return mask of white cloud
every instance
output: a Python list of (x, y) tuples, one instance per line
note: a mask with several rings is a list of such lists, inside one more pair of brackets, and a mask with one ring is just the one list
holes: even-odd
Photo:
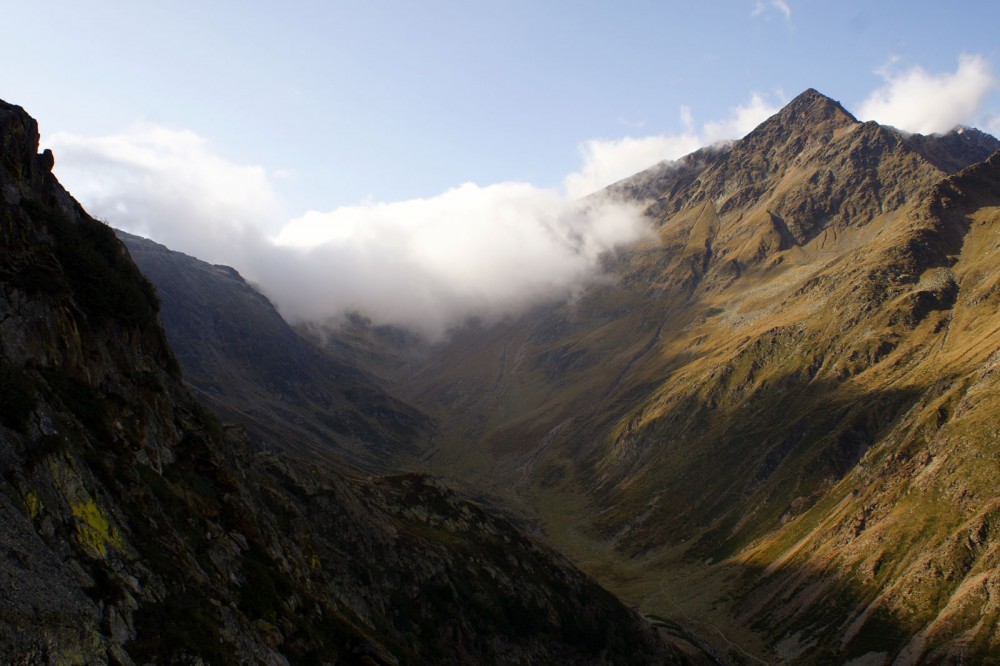
[(978, 55), (963, 54), (959, 58), (955, 73), (933, 74), (918, 66), (895, 74), (890, 71), (894, 61), (876, 71), (885, 79), (885, 85), (871, 93), (859, 106), (858, 117), (894, 126), (905, 131), (925, 134), (944, 133), (961, 124), (975, 124), (986, 94), (996, 85), (996, 80), (986, 59)]
[(891, 53), (884, 62), (875, 68), (873, 72), (880, 77), (886, 80), (892, 78), (895, 68), (902, 59), (902, 56), (896, 53)]
[(675, 135), (660, 135), (637, 138), (629, 137), (612, 140), (595, 139), (584, 142), (579, 149), (583, 163), (581, 170), (567, 176), (563, 184), (570, 197), (581, 197), (596, 191), (610, 184), (664, 160), (673, 160), (696, 150), (704, 144), (698, 135), (686, 132)]
[(259, 167), (234, 164), (214, 154), (205, 140), (191, 131), (170, 129), (154, 124), (138, 124), (119, 134), (99, 137), (86, 137), (60, 133), (47, 137), (45, 142), (56, 154), (56, 174), (71, 192), (93, 214), (124, 230), (150, 237), (175, 249), (197, 255), (209, 261), (218, 261), (232, 253), (228, 250), (240, 237), (257, 229), (264, 229), (282, 219), (282, 207), (265, 170)]
[(584, 142), (580, 149), (583, 164), (580, 170), (567, 176), (564, 183), (567, 193), (572, 197), (581, 197), (662, 161), (677, 159), (701, 147), (722, 141), (741, 138), (779, 109), (767, 103), (762, 95), (754, 93), (748, 102), (732, 109), (729, 117), (723, 120), (706, 122), (700, 132), (695, 130), (695, 124), (690, 108), (681, 106), (680, 116), (684, 131), (671, 135), (657, 135), (637, 138), (629, 137), (613, 140), (595, 139)]
[(754, 8), (751, 13), (751, 17), (763, 16), (768, 9), (772, 9), (781, 13), (785, 20), (790, 21), (792, 17), (791, 8), (787, 0), (767, 0), (767, 3), (763, 0), (756, 0)]
[(995, 115), (986, 123), (986, 131), (996, 137), (1000, 138), (1000, 115)]
[(505, 315), (542, 300), (567, 297), (600, 275), (598, 257), (603, 251), (640, 237), (647, 227), (638, 207), (593, 201), (579, 204), (558, 193), (518, 182), (481, 187), (468, 183), (434, 197), (394, 203), (365, 203), (324, 213), (312, 212), (284, 223), (280, 202), (264, 169), (234, 164), (212, 153), (206, 141), (192, 132), (172, 130), (154, 125), (138, 125), (120, 134), (98, 138), (56, 134), (46, 141), (56, 154), (56, 174), (90, 212), (117, 227), (137, 233), (207, 261), (235, 266), (246, 278), (262, 286), (286, 316), (322, 320), (357, 309), (378, 322), (404, 325), (434, 336), (472, 316), (489, 317)]
[(571, 297), (586, 285), (601, 279), (599, 255), (615, 246), (639, 239), (649, 230), (638, 206), (580, 197), (664, 159), (676, 159), (708, 143), (741, 136), (774, 111), (759, 94), (733, 110), (729, 118), (696, 126), (689, 108), (680, 108), (683, 131), (677, 135), (588, 141), (581, 146), (582, 169), (566, 178), (564, 193), (513, 182), (483, 186), (467, 183), (435, 196), (392, 203), (366, 202), (325, 212), (310, 211), (290, 221), (272, 184), (284, 174), (230, 162), (214, 153), (207, 141), (193, 133), (144, 123), (119, 134), (92, 138), (56, 133), (45, 142), (56, 152), (56, 174), (91, 213), (109, 221), (112, 225), (147, 237), (207, 261), (235, 266), (248, 280), (260, 285), (287, 317), (322, 321), (357, 310), (378, 323), (401, 324), (434, 337), (472, 316), (490, 318), (513, 313), (536, 302)]
[(719, 141), (735, 139), (746, 135), (766, 119), (772, 115), (778, 112), (779, 108), (768, 103), (763, 96), (754, 92), (748, 102), (733, 109), (730, 117), (724, 120), (705, 123), (702, 134), (703, 145), (709, 145)]
[(289, 222), (276, 238), (278, 249), (294, 261), (279, 266), (296, 274), (290, 280), (278, 275), (260, 276), (269, 291), (289, 312), (306, 319), (319, 319), (350, 310), (359, 310), (377, 322), (401, 323), (433, 336), (471, 316), (489, 317), (509, 313), (549, 298), (565, 298), (598, 276), (598, 256), (616, 245), (638, 239), (648, 228), (637, 207), (607, 202), (575, 203), (555, 192), (520, 183), (504, 183), (482, 187), (468, 183), (435, 197), (392, 203), (372, 203), (346, 207), (323, 213), (313, 211)]
[(680, 108), (680, 117), (685, 133), (692, 133), (694, 130), (694, 119), (690, 107), (683, 105)]

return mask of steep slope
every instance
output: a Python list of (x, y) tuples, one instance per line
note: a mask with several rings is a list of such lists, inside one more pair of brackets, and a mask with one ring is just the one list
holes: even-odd
[[(968, 129), (937, 137), (908, 136), (874, 123), (860, 123), (837, 103), (810, 89), (741, 140), (659, 166), (612, 186), (611, 195), (644, 199), (657, 237), (607, 259), (618, 283), (589, 291), (572, 304), (547, 306), (493, 328), (463, 331), (444, 344), (424, 351), (428, 361), (399, 366), (392, 377), (411, 402), (439, 419), (444, 430), (424, 464), (436, 473), (468, 478), (542, 514), (550, 534), (626, 595), (649, 604), (663, 603), (658, 587), (678, 563), (725, 577), (740, 575), (705, 606), (705, 621), (718, 621), (712, 604), (759, 592), (759, 605), (735, 603), (741, 621), (754, 625), (777, 655), (791, 653), (796, 635), (822, 661), (875, 653), (944, 659), (974, 648), (980, 657), (995, 649), (995, 542), (978, 527), (996, 501), (995, 433), (986, 396), (996, 391), (989, 361), (998, 344), (989, 300), (997, 266), (989, 254), (994, 186), (989, 170), (995, 159), (945, 180), (953, 172), (986, 159), (1000, 146), (992, 137)], [(869, 467), (876, 450), (889, 461), (940, 460), (947, 450), (946, 473), (922, 476), (929, 488), (921, 503), (897, 512), (890, 535), (898, 556), (886, 555), (878, 575), (859, 583), (854, 567), (864, 558), (837, 555), (847, 514), (863, 527), (892, 507), (910, 485), (898, 464)], [(916, 578), (915, 558), (962, 541), (969, 528), (975, 536), (974, 558), (961, 546), (947, 552), (949, 584), (925, 589), (906, 614), (899, 609)], [(947, 594), (986, 584), (980, 615), (947, 611)], [(821, 577), (838, 590), (838, 605), (810, 585)], [(957, 409), (972, 386), (985, 403), (975, 410)], [(968, 433), (965, 438), (935, 439), (927, 429)], [(972, 494), (960, 511), (953, 510), (959, 486)], [(842, 493), (868, 497), (867, 514)], [(841, 640), (848, 617), (856, 639)]]
[(385, 390), (352, 365), (334, 360), (292, 330), (268, 300), (231, 268), (211, 265), (143, 238), (117, 231), (139, 268), (155, 285), (162, 304), (161, 313), (168, 340), (182, 368), (185, 380), (222, 418), (243, 423), (254, 441), (279, 441), (284, 449), (315, 457), (339, 455), (339, 462), (377, 471), (397, 468), (400, 462), (419, 453), (434, 426), (427, 417), (388, 395)]
[[(805, 642), (816, 642), (831, 653), (861, 654), (870, 649), (899, 655), (899, 663), (940, 661), (957, 656), (979, 663), (995, 663), (1000, 652), (1000, 537), (997, 530), (1000, 502), (996, 481), (1000, 470), (1000, 443), (995, 426), (998, 407), (997, 365), (1000, 355), (998, 284), (1000, 277), (1000, 152), (945, 181), (907, 215), (914, 235), (947, 252), (944, 265), (927, 269), (881, 313), (882, 322), (898, 340), (879, 363), (853, 378), (869, 395), (896, 391), (911, 396), (853, 469), (810, 510), (740, 556), (741, 561), (762, 572), (746, 581), (756, 590), (741, 608), (755, 621)], [(766, 605), (777, 594), (785, 600), (779, 613)]]
[(0, 536), (5, 548), (0, 563), (0, 655), (5, 663), (234, 663), (668, 663), (678, 661), (640, 617), (550, 551), (539, 546), (509, 524), (418, 474), (367, 480), (342, 476), (325, 463), (254, 451), (237, 427), (225, 431), (181, 386), (178, 368), (159, 325), (156, 295), (108, 227), (91, 219), (51, 176), (52, 154), (37, 155), (38, 127), (20, 108), (0, 102), (0, 397)]

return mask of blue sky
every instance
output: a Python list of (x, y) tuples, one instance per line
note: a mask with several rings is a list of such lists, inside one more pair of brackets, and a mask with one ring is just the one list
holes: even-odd
[[(999, 42), (1000, 3), (824, 2), (817, 0), (734, 0), (727, 2), (378, 2), (77, 2), (50, 0), (44, 3), (17, 3), (5, 8), (6, 35), (0, 44), (0, 98), (23, 106), (40, 121), (43, 143), (56, 149), (56, 173), (85, 206), (113, 223), (207, 258), (233, 264), (267, 284), (258, 256), (233, 250), (232, 236), (256, 234), (289, 247), (341, 241), (375, 220), (392, 236), (390, 219), (411, 217), (406, 202), (427, 202), (425, 213), (465, 183), (476, 186), (441, 205), (454, 213), (454, 201), (480, 199), (456, 214), (482, 219), (506, 190), (570, 199), (664, 158), (675, 158), (703, 143), (737, 137), (803, 90), (811, 86), (841, 101), (852, 112), (913, 131), (943, 131), (958, 121), (1000, 133)], [(626, 242), (631, 232), (606, 242)]]

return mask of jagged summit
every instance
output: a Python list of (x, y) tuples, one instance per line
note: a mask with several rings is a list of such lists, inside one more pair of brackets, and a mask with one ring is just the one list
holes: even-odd
[(860, 122), (837, 101), (813, 89), (809, 88), (783, 107), (780, 111), (763, 122), (746, 137), (749, 139), (759, 132), (767, 134), (774, 132), (781, 132), (788, 135), (797, 133), (818, 134), (816, 133), (828, 134), (839, 128), (855, 125)]
[[(47, 148), (42, 154), (37, 154), (39, 143), (39, 134), (37, 122), (20, 107), (0, 100), (0, 181), (0, 197), (4, 203), (15, 204), (32, 188), (41, 188), (46, 176), (51, 170), (53, 163), (52, 153)], [(22, 174), (24, 178), (18, 179), (5, 177), (10, 173)]]
[(1000, 147), (1000, 141), (991, 135), (974, 128), (960, 126), (945, 134), (933, 135), (910, 134), (900, 133), (907, 145), (944, 172), (950, 174), (960, 171), (968, 166), (984, 159)]
[[(655, 262), (655, 275), (645, 272), (651, 256), (642, 257), (635, 280), (666, 280), (663, 285), (691, 289), (710, 277), (710, 287), (722, 285), (755, 266), (767, 267), (794, 257), (780, 254), (795, 247), (803, 247), (827, 231), (854, 230), (884, 219), (884, 215), (925, 192), (946, 176), (988, 157), (1000, 144), (990, 135), (969, 128), (937, 136), (907, 135), (874, 122), (860, 122), (838, 102), (810, 88), (741, 139), (722, 150), (696, 152), (671, 166), (648, 170), (615, 186), (616, 193), (653, 200), (646, 212), (658, 227), (664, 227), (663, 243), (653, 254), (667, 253), (678, 263), (663, 270), (662, 259)], [(680, 255), (667, 247), (673, 243), (686, 248)]]
[(640, 199), (662, 197), (662, 193), (675, 191), (677, 183), (690, 183), (698, 173), (713, 164), (726, 161), (733, 154), (760, 154), (771, 161), (780, 161), (799, 152), (808, 144), (817, 139), (828, 140), (836, 130), (861, 123), (839, 103), (811, 88), (798, 95), (778, 112), (764, 121), (743, 138), (729, 143), (724, 142), (700, 149), (675, 161), (660, 163), (611, 185), (606, 191), (613, 196)]
[(812, 121), (825, 120), (847, 121), (856, 123), (860, 122), (837, 101), (819, 92), (813, 88), (809, 88), (801, 93), (783, 107), (777, 116), (792, 119), (796, 118), (812, 120)]
[(778, 112), (767, 119), (734, 145), (734, 151), (745, 153), (764, 153), (770, 160), (786, 160), (794, 158), (800, 152), (830, 141), (837, 134), (862, 124), (838, 102), (810, 88), (796, 97)]

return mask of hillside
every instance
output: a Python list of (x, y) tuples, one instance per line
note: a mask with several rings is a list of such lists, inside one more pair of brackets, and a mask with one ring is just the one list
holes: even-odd
[[(405, 399), (438, 420), (442, 430), (423, 462), (434, 473), (482, 487), (541, 517), (551, 538), (622, 595), (660, 612), (681, 611), (708, 625), (744, 626), (743, 639), (768, 659), (829, 660), (902, 658), (900, 663), (995, 656), (999, 643), (996, 522), (998, 455), (995, 420), (997, 329), (997, 226), (996, 139), (971, 129), (928, 138), (857, 120), (838, 103), (810, 89), (741, 140), (664, 163), (610, 187), (607, 195), (642, 201), (656, 237), (606, 259), (615, 284), (592, 289), (571, 304), (552, 304), (496, 325), (462, 330), (444, 344), (416, 349), (406, 362), (378, 365)], [(664, 580), (689, 589), (666, 598)]]
[(158, 297), (109, 228), (89, 217), (52, 176), (53, 154), (38, 155), (38, 126), (21, 108), (0, 102), (0, 250), (0, 507), (4, 552), (0, 562), (0, 659), (12, 664), (193, 663), (232, 664), (342, 663), (680, 663), (677, 653), (663, 646), (648, 623), (561, 558), (511, 525), (424, 476), (348, 477), (321, 459), (304, 460), (250, 445), (241, 427), (223, 427), (182, 387), (179, 368), (160, 326)]
[(349, 362), (339, 362), (300, 336), (283, 320), (270, 302), (231, 268), (211, 265), (143, 238), (116, 231), (139, 268), (155, 285), (162, 304), (161, 314), (168, 340), (183, 370), (184, 379), (223, 420), (242, 423), (255, 443), (277, 442), (283, 450), (313, 457), (331, 458), (339, 464), (382, 473), (399, 468), (402, 462), (420, 453), (435, 426), (429, 418), (390, 396), (380, 385)]

